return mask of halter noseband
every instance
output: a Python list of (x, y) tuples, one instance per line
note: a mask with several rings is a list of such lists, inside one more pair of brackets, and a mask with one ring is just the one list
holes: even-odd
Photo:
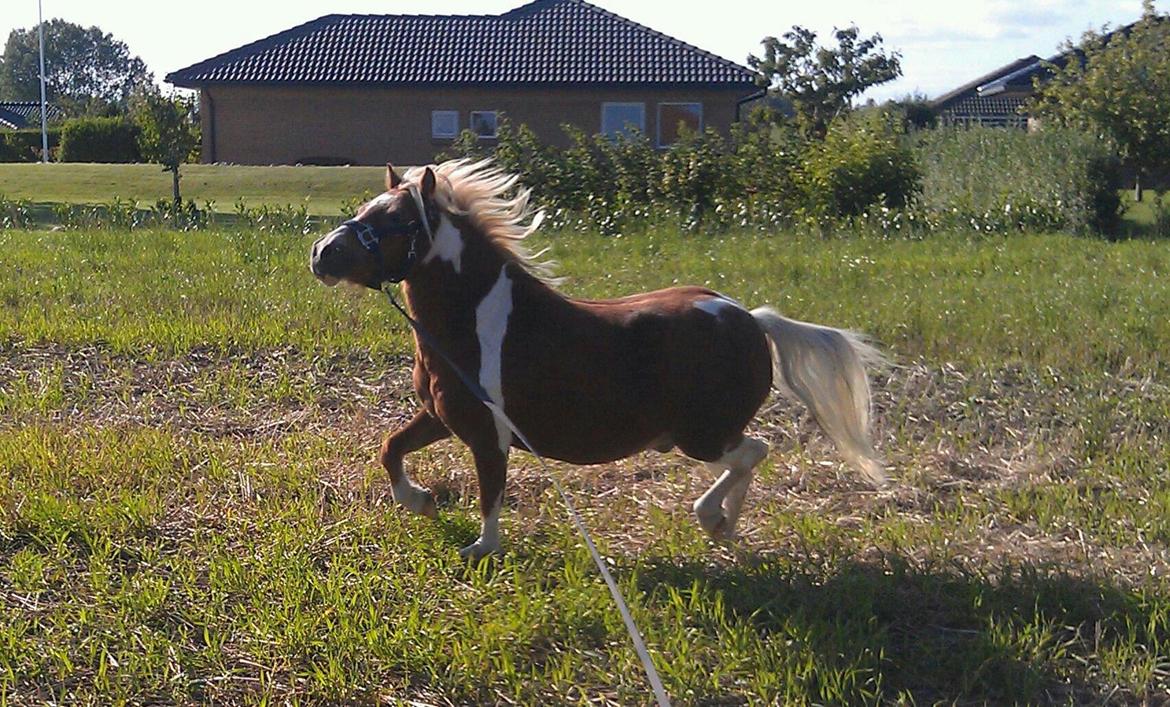
[(390, 236), (409, 236), (408, 251), (398, 271), (392, 274), (383, 273), (384, 280), (396, 283), (401, 282), (411, 273), (419, 258), (418, 245), (418, 235), (422, 232), (426, 233), (428, 241), (433, 242), (434, 235), (429, 222), (424, 202), (417, 186), (409, 183), (407, 188), (420, 214), (420, 220), (392, 228), (379, 233), (369, 224), (353, 218), (342, 223), (342, 227), (347, 227), (354, 233), (363, 247), (381, 263), (382, 257), (380, 246), (381, 239)]

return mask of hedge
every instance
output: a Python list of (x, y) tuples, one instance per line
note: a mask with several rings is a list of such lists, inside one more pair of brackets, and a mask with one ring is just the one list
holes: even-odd
[[(42, 137), (40, 128), (28, 128), (18, 130), (0, 131), (0, 162), (6, 163), (19, 162), (37, 162), (41, 160)], [(51, 156), (55, 153), (61, 138), (61, 130), (57, 126), (47, 129), (48, 142)]]
[(124, 118), (114, 117), (98, 117), (94, 118), (79, 118), (66, 121), (62, 127), (60, 161), (65, 162), (131, 163), (141, 161), (141, 156), (138, 145), (138, 136), (139, 128)]

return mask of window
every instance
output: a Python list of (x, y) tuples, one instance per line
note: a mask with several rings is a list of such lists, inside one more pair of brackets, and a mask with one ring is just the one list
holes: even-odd
[(601, 133), (608, 137), (615, 137), (619, 135), (628, 135), (635, 131), (644, 132), (645, 128), (645, 103), (602, 103)]
[(496, 111), (472, 111), (470, 115), (470, 128), (480, 139), (489, 138), (496, 138), (498, 133), (498, 115)]
[(432, 112), (432, 138), (437, 139), (453, 139), (457, 137), (459, 130), (459, 115), (458, 111), (448, 110), (436, 110)]
[(680, 136), (680, 127), (684, 126), (689, 130), (696, 133), (702, 131), (702, 103), (659, 103), (658, 108), (658, 147), (666, 147), (677, 142)]

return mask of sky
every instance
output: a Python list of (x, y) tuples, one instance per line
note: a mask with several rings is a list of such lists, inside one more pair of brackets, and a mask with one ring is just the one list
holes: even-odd
[[(903, 78), (871, 90), (865, 97), (880, 101), (919, 92), (933, 98), (1023, 56), (1051, 56), (1067, 38), (1077, 39), (1085, 30), (1127, 24), (1141, 16), (1141, 0), (1002, 0), (955, 2), (932, 0), (887, 1), (863, 0), (823, 0), (819, 2), (769, 2), (758, 0), (721, 0), (714, 2), (639, 0), (590, 0), (596, 5), (741, 64), (750, 53), (763, 53), (759, 42), (766, 36), (779, 36), (796, 23), (814, 30), (826, 41), (833, 28), (857, 24), (863, 35), (881, 34), (886, 49), (902, 53)], [(495, 14), (523, 4), (526, 0), (428, 0), (411, 3), (382, 0), (282, 0), (273, 3), (244, 0), (199, 0), (191, 4), (140, 0), (42, 0), (45, 20), (57, 17), (86, 26), (96, 25), (128, 45), (132, 53), (141, 57), (161, 84), (164, 74), (328, 13), (409, 14)], [(36, 27), (37, 0), (3, 0), (5, 8), (0, 17), (0, 39), (6, 39), (11, 29)]]

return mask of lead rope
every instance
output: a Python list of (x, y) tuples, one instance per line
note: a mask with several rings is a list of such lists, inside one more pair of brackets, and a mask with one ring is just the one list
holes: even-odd
[(419, 337), (442, 358), (475, 397), (506, 425), (523, 445), (537, 460), (542, 470), (551, 481), (569, 512), (571, 519), (584, 541), (614, 600), (646, 673), (659, 707), (670, 707), (671, 703), (638, 628), (620, 590), (608, 569), (570, 496), (541, 455), (535, 450), (526, 437), (490, 397), (484, 388), (467, 374), (438, 346), (436, 340), (401, 306), (388, 287), (383, 290), (392, 305), (406, 320)]

